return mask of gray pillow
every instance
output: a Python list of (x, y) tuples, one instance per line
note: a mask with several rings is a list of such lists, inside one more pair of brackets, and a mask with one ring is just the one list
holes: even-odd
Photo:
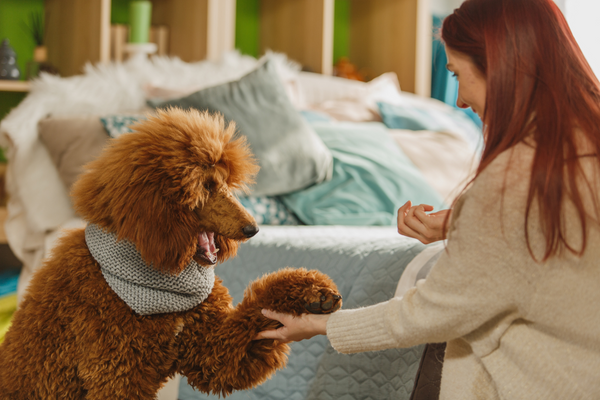
[(150, 105), (160, 108), (171, 106), (177, 106), (185, 109), (192, 108), (222, 113), (227, 120), (235, 122), (239, 132), (247, 137), (250, 146), (260, 165), (260, 171), (252, 188), (252, 195), (279, 195), (298, 190), (330, 178), (333, 170), (333, 161), (331, 153), (320, 138), (292, 105), (276, 72), (272, 61), (268, 59), (262, 65), (239, 80), (204, 89), (182, 98), (157, 103), (149, 101)]

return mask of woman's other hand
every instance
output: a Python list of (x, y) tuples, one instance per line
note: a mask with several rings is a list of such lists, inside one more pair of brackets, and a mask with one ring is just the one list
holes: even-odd
[(398, 225), (398, 232), (402, 235), (417, 239), (426, 245), (437, 241), (446, 239), (446, 233), (444, 224), (446, 219), (452, 211), (448, 209), (432, 213), (426, 213), (433, 211), (433, 206), (423, 204), (412, 207), (411, 201), (409, 201), (399, 208), (397, 221)]
[(254, 340), (265, 339), (275, 339), (282, 342), (299, 341), (311, 338), (319, 334), (326, 335), (326, 327), (329, 315), (309, 314), (303, 314), (297, 317), (289, 314), (284, 314), (269, 310), (263, 309), (262, 314), (271, 319), (279, 321), (283, 326), (275, 330), (270, 330), (259, 332), (254, 338)]

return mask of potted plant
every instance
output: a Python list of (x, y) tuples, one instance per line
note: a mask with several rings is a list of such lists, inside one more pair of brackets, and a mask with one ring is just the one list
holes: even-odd
[(27, 28), (35, 44), (33, 56), (33, 60), (28, 63), (27, 72), (27, 79), (33, 78), (39, 75), (40, 72), (45, 72), (53, 74), (59, 74), (56, 68), (47, 62), (47, 48), (44, 44), (44, 25), (42, 13), (38, 12), (39, 13), (31, 13), (30, 18), (30, 23)]

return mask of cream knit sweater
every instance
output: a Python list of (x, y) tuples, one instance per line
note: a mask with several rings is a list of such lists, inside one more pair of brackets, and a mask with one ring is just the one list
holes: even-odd
[[(442, 376), (441, 399), (463, 400), (474, 399), (569, 399), (600, 399), (600, 225), (589, 218), (587, 249), (581, 258), (566, 252), (543, 263), (536, 263), (529, 254), (524, 237), (524, 219), (533, 149), (525, 144), (520, 144), (501, 155), (481, 174), (456, 204), (450, 228), (447, 252), (443, 254), (426, 279), (407, 292), (403, 298), (397, 298), (366, 308), (339, 311), (331, 316), (327, 325), (327, 335), (333, 347), (342, 354), (412, 346), (423, 343), (448, 342)], [(591, 193), (600, 198), (600, 175), (591, 158), (583, 158), (582, 164), (592, 189), (585, 192), (587, 209), (591, 210)], [(569, 242), (578, 248), (581, 242), (580, 226), (574, 208), (568, 203), (563, 214)], [(546, 244), (537, 217), (538, 208), (534, 206), (530, 215), (530, 237), (534, 253), (540, 258)]]

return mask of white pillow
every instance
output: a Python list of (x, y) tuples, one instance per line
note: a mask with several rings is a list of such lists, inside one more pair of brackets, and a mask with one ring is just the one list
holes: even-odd
[(297, 78), (304, 101), (306, 109), (323, 113), (338, 121), (363, 122), (381, 121), (377, 102), (393, 102), (401, 96), (399, 83), (396, 73), (388, 72), (366, 83), (342, 78), (306, 73), (300, 73)]
[(368, 83), (338, 77), (306, 72), (301, 72), (297, 75), (296, 80), (300, 94), (304, 104), (300, 104), (300, 108), (315, 106), (322, 103), (333, 100), (348, 99), (360, 99), (367, 95), (368, 91)]

